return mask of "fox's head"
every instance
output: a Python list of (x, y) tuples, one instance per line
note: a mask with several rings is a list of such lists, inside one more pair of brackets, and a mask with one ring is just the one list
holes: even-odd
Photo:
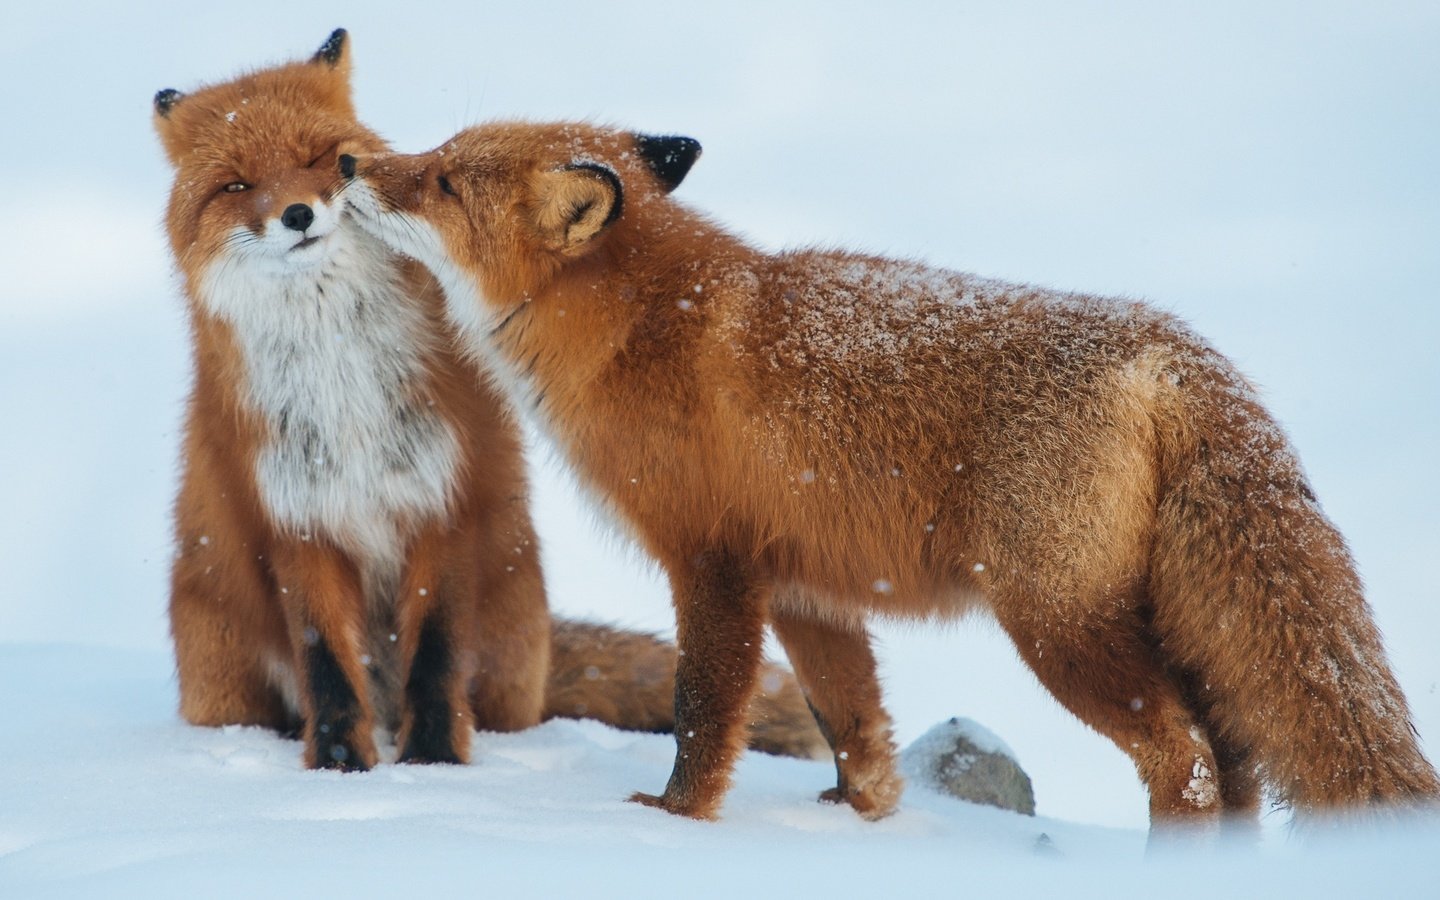
[(602, 253), (615, 232), (636, 221), (667, 215), (669, 195), (681, 182), (701, 152), (699, 143), (689, 138), (651, 136), (575, 123), (539, 124), (514, 122), (489, 124), (464, 131), (434, 150), (420, 154), (341, 155), (340, 173), (353, 181), (347, 193), (351, 212), (361, 224), (393, 248), (426, 264), (445, 286), (451, 309), (478, 328), (540, 289), (562, 269)]
[(176, 173), (167, 216), (173, 251), (183, 270), (193, 275), (219, 260), (242, 265), (253, 275), (268, 272), (282, 277), (332, 257), (341, 220), (336, 195), (343, 185), (335, 162), (340, 155), (384, 150), (384, 143), (356, 120), (349, 83), (350, 57), (346, 32), (337, 29), (311, 58), (258, 71), (186, 94), (172, 89), (161, 90), (154, 98), (154, 124)]

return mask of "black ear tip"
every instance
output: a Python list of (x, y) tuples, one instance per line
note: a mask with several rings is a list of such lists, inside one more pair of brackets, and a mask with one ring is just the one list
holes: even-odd
[(332, 67), (338, 64), (343, 56), (348, 33), (344, 28), (336, 28), (317, 51), (313, 58), (317, 62), (323, 62)]
[(155, 112), (162, 116), (168, 116), (172, 108), (184, 95), (177, 90), (168, 87), (156, 93), (153, 100)]
[(693, 138), (678, 136), (637, 135), (636, 140), (637, 149), (668, 191), (673, 191), (683, 180), (702, 152), (701, 144)]

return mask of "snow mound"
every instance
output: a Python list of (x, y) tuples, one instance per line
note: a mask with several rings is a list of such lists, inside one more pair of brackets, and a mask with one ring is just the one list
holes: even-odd
[(1035, 814), (1034, 792), (1029, 776), (1020, 766), (1013, 752), (997, 735), (971, 719), (954, 717), (933, 727), (906, 749), (901, 758), (902, 771), (909, 780), (969, 802), (989, 805), (1029, 815)]

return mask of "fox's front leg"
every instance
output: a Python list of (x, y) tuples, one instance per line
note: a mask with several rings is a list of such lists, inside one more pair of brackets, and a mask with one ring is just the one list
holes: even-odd
[(471, 550), (470, 529), (442, 523), (425, 530), (412, 544), (408, 570), (396, 601), (404, 686), (404, 702), (397, 740), (401, 763), (468, 763), (474, 719), (467, 696), (467, 688), (474, 676), (476, 654), (466, 636), (472, 633), (475, 606), (483, 600), (473, 567), (453, 563), (464, 558)]
[(756, 684), (761, 655), (768, 587), (760, 583), (749, 565), (736, 556), (722, 551), (708, 551), (693, 558), (686, 567), (670, 567), (677, 617), (677, 642), (680, 650), (675, 687), (675, 730), (677, 753), (671, 777), (662, 795), (634, 794), (630, 800), (694, 818), (714, 819), (728, 789), (734, 762), (745, 741), (745, 711)]
[(776, 608), (772, 618), (777, 637), (784, 648), (814, 714), (836, 757), (837, 786), (820, 794), (823, 801), (847, 803), (865, 818), (878, 819), (892, 813), (899, 801), (904, 784), (896, 771), (890, 720), (883, 707), (875, 657), (863, 622), (847, 626)]
[(342, 553), (314, 539), (289, 541), (275, 552), (274, 569), (295, 656), (304, 719), (305, 765), (309, 768), (331, 768), (362, 771), (374, 767), (378, 757), (372, 734), (373, 718), (359, 638), (362, 632), (363, 600), (358, 574)]

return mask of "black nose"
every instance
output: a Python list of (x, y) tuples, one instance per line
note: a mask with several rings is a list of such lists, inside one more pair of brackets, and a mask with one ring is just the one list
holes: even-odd
[(309, 228), (314, 220), (313, 210), (306, 204), (297, 203), (291, 205), (284, 210), (281, 217), (282, 224), (287, 228), (302, 232)]
[(357, 160), (354, 156), (347, 154), (341, 154), (338, 158), (339, 171), (343, 177), (349, 179), (355, 177)]

